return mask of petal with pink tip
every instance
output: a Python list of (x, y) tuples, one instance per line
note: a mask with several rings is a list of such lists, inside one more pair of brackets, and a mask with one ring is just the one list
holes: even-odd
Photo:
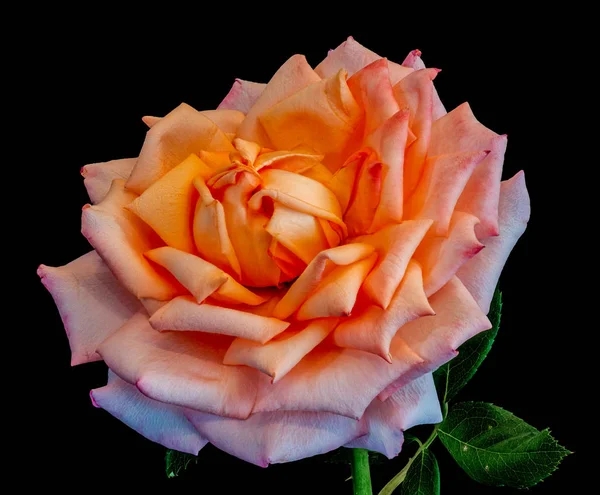
[[(421, 52), (418, 50), (411, 51), (402, 64), (403, 66), (411, 68), (415, 70), (415, 71), (425, 69), (426, 67), (421, 57)], [(433, 99), (432, 116), (434, 121), (439, 119), (448, 113), (446, 110), (440, 99), (439, 95), (437, 91), (434, 86), (433, 91)]]
[(181, 293), (181, 287), (160, 276), (142, 254), (162, 245), (161, 239), (141, 220), (125, 208), (138, 196), (125, 189), (125, 180), (115, 179), (106, 197), (97, 205), (85, 205), (82, 214), (82, 232), (108, 266), (119, 282), (138, 298), (149, 298), (159, 300), (168, 300)]
[(107, 194), (114, 179), (123, 179), (127, 180), (138, 158), (129, 158), (127, 159), (112, 160), (106, 162), (89, 164), (81, 168), (81, 174), (84, 178), (84, 184), (92, 203), (99, 203)]
[(524, 174), (522, 170), (510, 179), (501, 183), (499, 211), (499, 236), (484, 239), (485, 249), (474, 258), (461, 267), (457, 274), (478, 303), (484, 313), (488, 313), (491, 300), (503, 267), (509, 255), (517, 241), (524, 232), (530, 216), (530, 201), (525, 182)]
[(364, 422), (333, 414), (301, 411), (297, 412), (282, 411), (254, 414), (245, 420), (230, 419), (188, 410), (185, 414), (202, 436), (207, 438), (214, 446), (239, 458), (265, 468), (270, 464), (289, 462), (324, 453), (335, 449), (366, 432)]
[(237, 110), (247, 114), (263, 92), (267, 85), (263, 83), (257, 83), (240, 79), (236, 79), (231, 89), (217, 108), (220, 109), (228, 109)]
[(443, 418), (432, 375), (428, 374), (412, 381), (397, 391), (383, 402), (375, 398), (365, 412), (364, 420), (367, 424), (369, 433), (356, 439), (345, 446), (349, 448), (364, 448), (381, 453), (390, 459), (398, 455), (401, 449), (405, 430), (417, 425), (440, 423)]
[(191, 331), (226, 335), (240, 337), (264, 344), (276, 335), (284, 331), (291, 324), (275, 318), (261, 316), (233, 309), (207, 304), (198, 304), (190, 297), (177, 297), (154, 313), (150, 319), (152, 327), (161, 331)]
[(131, 384), (135, 384), (144, 395), (155, 400), (228, 417), (245, 418), (250, 414), (256, 397), (259, 372), (250, 368), (225, 366), (222, 361), (231, 338), (203, 333), (175, 332), (158, 332), (150, 326), (147, 315), (138, 313), (113, 334), (97, 350), (109, 367), (121, 378)]
[(135, 313), (141, 309), (140, 303), (117, 281), (112, 273), (96, 252), (92, 251), (61, 267), (49, 267), (41, 264), (38, 270), (41, 281), (51, 294), (57, 306), (68, 337), (72, 355), (70, 364), (75, 365), (102, 359), (95, 351), (101, 343), (131, 317)]
[(148, 439), (171, 449), (195, 455), (208, 443), (186, 417), (182, 408), (154, 400), (145, 396), (134, 386), (121, 379), (109, 369), (108, 382), (106, 386), (92, 390), (90, 394), (93, 405), (103, 409)]

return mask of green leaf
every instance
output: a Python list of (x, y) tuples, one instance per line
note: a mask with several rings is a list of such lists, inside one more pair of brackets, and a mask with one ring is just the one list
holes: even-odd
[(401, 487), (401, 495), (440, 495), (440, 474), (438, 464), (434, 455), (429, 449), (425, 449), (411, 465)]
[(438, 427), (439, 438), (457, 462), (470, 477), (483, 484), (495, 486), (509, 486), (517, 488), (531, 487), (550, 475), (558, 466), (561, 460), (570, 452), (558, 444), (548, 430), (540, 431), (502, 408), (484, 402), (465, 402), (454, 405), (446, 418)]
[(192, 462), (197, 463), (197, 456), (185, 453), (180, 452), (175, 450), (170, 449), (166, 451), (165, 462), (165, 467), (166, 473), (168, 478), (173, 478), (178, 476), (181, 472), (186, 470), (189, 464)]
[(480, 333), (460, 346), (458, 356), (448, 362), (434, 372), (434, 378), (442, 403), (447, 403), (459, 392), (474, 375), (490, 350), (498, 331), (501, 317), (502, 297), (500, 290), (496, 288), (490, 307), (488, 317), (493, 326), (488, 330)]

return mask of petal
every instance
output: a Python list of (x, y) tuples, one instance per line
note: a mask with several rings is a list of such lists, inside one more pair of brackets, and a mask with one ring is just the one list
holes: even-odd
[(176, 406), (160, 402), (146, 397), (134, 386), (124, 381), (109, 370), (108, 385), (91, 391), (90, 395), (93, 405), (106, 410), (112, 415), (148, 439), (171, 449), (195, 455), (208, 443), (200, 434), (186, 417), (182, 409)]
[(275, 105), (305, 87), (321, 79), (312, 69), (303, 55), (294, 55), (279, 68), (248, 112), (238, 131), (238, 136), (246, 140), (256, 142), (264, 146), (269, 146), (269, 139), (259, 122), (259, 117)]
[(366, 244), (355, 243), (336, 247), (323, 251), (312, 260), (306, 269), (290, 287), (286, 294), (278, 303), (273, 312), (274, 317), (282, 319), (286, 319), (299, 308), (306, 299), (325, 277), (334, 270), (335, 266), (346, 266), (369, 257), (374, 252), (374, 248)]
[(239, 138), (235, 138), (233, 141), (233, 144), (240, 156), (242, 164), (247, 165), (253, 165), (255, 161), (262, 149), (260, 145), (256, 143)]
[(121, 378), (131, 384), (135, 384), (144, 395), (155, 400), (224, 416), (242, 418), (248, 417), (254, 403), (257, 391), (257, 371), (249, 368), (225, 366), (221, 363), (231, 338), (200, 333), (178, 332), (158, 332), (151, 327), (145, 314), (137, 313), (99, 347), (98, 351), (109, 367)]
[(377, 255), (374, 253), (369, 257), (351, 264), (334, 268), (322, 281), (298, 311), (297, 319), (301, 321), (315, 318), (345, 316), (349, 315), (354, 307), (360, 287), (377, 260)]
[(136, 312), (141, 309), (141, 305), (115, 278), (108, 267), (94, 250), (61, 267), (49, 267), (41, 264), (37, 272), (43, 284), (51, 294), (57, 306), (67, 334), (72, 353), (71, 364), (76, 365), (101, 359), (96, 350), (101, 343), (131, 317)]
[(456, 273), (461, 266), (482, 250), (484, 246), (477, 238), (475, 234), (475, 228), (479, 221), (476, 217), (467, 213), (455, 212), (451, 222), (448, 237), (438, 237), (432, 234), (428, 235), (415, 254), (415, 258), (423, 265), (425, 285), (425, 291), (428, 297), (443, 287)]
[(255, 368), (272, 377), (272, 382), (275, 383), (283, 377), (311, 351), (328, 336), (338, 322), (337, 318), (326, 318), (312, 321), (304, 328), (298, 331), (286, 331), (263, 345), (246, 339), (240, 338), (234, 340), (225, 355), (224, 364), (235, 365), (245, 365)]
[[(403, 66), (411, 68), (415, 70), (415, 71), (425, 69), (426, 67), (422, 60), (420, 56), (421, 52), (418, 50), (411, 51), (402, 64)], [(441, 101), (436, 89), (434, 87), (433, 92), (433, 101), (432, 116), (434, 121), (439, 119), (447, 113), (445, 108)]]
[(417, 186), (428, 151), (429, 146), (432, 122), (433, 93), (434, 91), (433, 82), (438, 72), (435, 68), (415, 71), (398, 83), (392, 90), (399, 106), (410, 110), (409, 127), (417, 139), (406, 149), (404, 173), (404, 193), (407, 199)]
[(344, 216), (344, 221), (348, 228), (349, 235), (354, 236), (366, 233), (372, 223), (375, 212), (380, 202), (380, 198), (382, 186), (382, 177), (384, 174), (382, 163), (377, 160), (376, 154), (371, 154), (361, 165), (357, 175), (352, 193), (352, 198)]
[[(323, 78), (330, 77), (335, 74), (341, 69), (345, 69), (350, 76), (362, 69), (366, 66), (382, 57), (361, 45), (350, 36), (347, 40), (335, 49), (330, 51), (326, 58), (316, 67), (315, 72)], [(413, 71), (408, 68), (392, 62), (388, 62), (391, 80), (393, 85)]]
[(383, 309), (377, 306), (371, 305), (357, 315), (345, 320), (334, 330), (334, 341), (338, 346), (362, 350), (376, 354), (391, 363), (390, 344), (398, 329), (408, 322), (420, 317), (434, 314), (424, 292), (421, 269), (418, 263), (412, 262), (408, 266), (403, 281), (396, 291), (387, 309)]
[(134, 214), (125, 209), (137, 196), (133, 193), (124, 189), (125, 181), (115, 179), (106, 197), (99, 204), (92, 206), (88, 205), (84, 206), (82, 217), (82, 232), (108, 266), (119, 282), (138, 298), (150, 298), (160, 300), (167, 300), (182, 292), (181, 289), (170, 281), (160, 276), (142, 254), (161, 245), (161, 241), (151, 229)]
[(227, 134), (235, 134), (242, 121), (244, 120), (245, 116), (243, 112), (233, 109), (218, 109), (216, 110), (208, 110), (199, 112), (210, 120), (219, 127), (220, 130)]
[(193, 331), (226, 335), (240, 337), (264, 344), (276, 335), (284, 331), (291, 324), (275, 318), (261, 316), (233, 309), (207, 304), (197, 304), (192, 298), (184, 297), (177, 297), (154, 313), (150, 319), (150, 323), (156, 330), (187, 331)]
[(317, 165), (324, 157), (324, 156), (307, 147), (299, 147), (294, 150), (290, 151), (283, 150), (264, 153), (260, 155), (254, 164), (254, 169), (259, 170), (265, 167), (274, 167), (296, 173), (301, 173)]
[(207, 165), (214, 170), (218, 170), (227, 167), (231, 165), (230, 152), (214, 152), (201, 150), (198, 154), (199, 158)]
[(363, 422), (334, 414), (310, 412), (291, 412), (283, 411), (255, 414), (244, 420), (231, 419), (187, 410), (186, 415), (202, 436), (208, 438), (211, 443), (220, 449), (239, 458), (265, 468), (270, 464), (289, 462), (324, 453), (335, 449), (366, 432)]
[(399, 454), (403, 443), (404, 431), (416, 425), (440, 423), (443, 419), (438, 397), (433, 380), (432, 374), (427, 374), (412, 381), (397, 391), (383, 402), (376, 398), (367, 409), (363, 420), (368, 424), (369, 433), (356, 439), (345, 446), (349, 448), (364, 448), (381, 453), (390, 459)]
[(423, 174), (418, 186), (411, 198), (406, 209), (406, 217), (419, 219), (426, 218), (434, 220), (434, 225), (432, 232), (440, 236), (447, 235), (451, 219), (458, 200), (473, 172), (480, 163), (489, 155), (489, 151), (450, 154), (431, 157), (425, 162)]
[(91, 201), (95, 204), (100, 202), (107, 194), (114, 179), (123, 179), (127, 180), (138, 158), (128, 158), (99, 163), (90, 164), (85, 166), (81, 169), (81, 173), (84, 178), (84, 184)]
[(233, 151), (233, 147), (225, 134), (215, 123), (200, 112), (185, 104), (181, 105), (171, 112), (149, 130), (137, 162), (127, 182), (127, 188), (139, 194), (143, 193), (147, 188), (173, 168), (178, 165), (192, 153), (198, 153), (202, 150), (213, 151)]
[(479, 165), (467, 184), (457, 204), (457, 209), (476, 216), (481, 222), (477, 230), (479, 239), (498, 234), (498, 206), (501, 174), (506, 146), (506, 135), (500, 136), (477, 121), (468, 104), (464, 103), (433, 124), (432, 129), (429, 155), (434, 156), (443, 154), (492, 150), (487, 158)]
[(237, 110), (247, 114), (263, 92), (266, 87), (266, 84), (247, 81), (239, 79), (236, 79), (230, 91), (219, 105), (217, 109), (228, 109)]
[(523, 172), (519, 172), (509, 180), (502, 182), (501, 186), (499, 210), (499, 236), (484, 239), (485, 249), (471, 260), (461, 267), (457, 274), (479, 305), (483, 312), (488, 313), (490, 304), (502, 269), (510, 253), (517, 241), (524, 232), (530, 216), (530, 202)]
[(404, 221), (400, 224), (388, 226), (375, 234), (359, 237), (355, 241), (373, 246), (378, 254), (378, 262), (363, 284), (363, 288), (373, 302), (383, 309), (387, 308), (403, 277), (407, 267), (414, 253), (432, 224), (431, 220)]
[(345, 151), (360, 126), (362, 112), (349, 89), (344, 71), (340, 71), (338, 74), (305, 87), (260, 114), (259, 120), (269, 138), (269, 142), (277, 149), (293, 149), (298, 146), (307, 146), (324, 155), (323, 163), (333, 170), (341, 164), (346, 156)]

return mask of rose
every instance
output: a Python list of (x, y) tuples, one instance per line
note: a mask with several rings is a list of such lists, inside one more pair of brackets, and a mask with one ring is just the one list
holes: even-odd
[(40, 266), (39, 274), (55, 300), (69, 337), (73, 365), (103, 359), (110, 369), (107, 386), (91, 391), (91, 400), (151, 440), (195, 455), (208, 441), (227, 452), (259, 465), (290, 461), (345, 446), (370, 448), (391, 457), (400, 451), (404, 430), (414, 425), (441, 421), (440, 409), (430, 372), (451, 359), (462, 342), (491, 325), (485, 316), (502, 267), (529, 219), (529, 202), (522, 172), (505, 183), (500, 181), (506, 140), (478, 123), (465, 103), (446, 115), (432, 82), (439, 71), (425, 68), (416, 50), (400, 65), (386, 61), (349, 38), (313, 70), (302, 56), (291, 57), (265, 86), (238, 80), (217, 110), (199, 112), (184, 104), (163, 118), (145, 117), (150, 129), (138, 158), (88, 165), (81, 170), (93, 205), (83, 206), (82, 230), (95, 250), (61, 268)]

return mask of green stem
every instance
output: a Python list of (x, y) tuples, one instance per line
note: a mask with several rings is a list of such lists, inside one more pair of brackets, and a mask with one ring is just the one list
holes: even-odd
[(409, 460), (405, 467), (386, 484), (379, 493), (378, 495), (391, 495), (393, 492), (405, 479), (409, 469), (412, 464), (424, 450), (428, 448), (431, 443), (436, 439), (437, 435), (438, 425), (436, 425), (429, 438), (422, 444), (421, 444), (416, 452)]
[(372, 495), (372, 489), (370, 473), (368, 450), (356, 448), (352, 450), (352, 476), (354, 495)]

